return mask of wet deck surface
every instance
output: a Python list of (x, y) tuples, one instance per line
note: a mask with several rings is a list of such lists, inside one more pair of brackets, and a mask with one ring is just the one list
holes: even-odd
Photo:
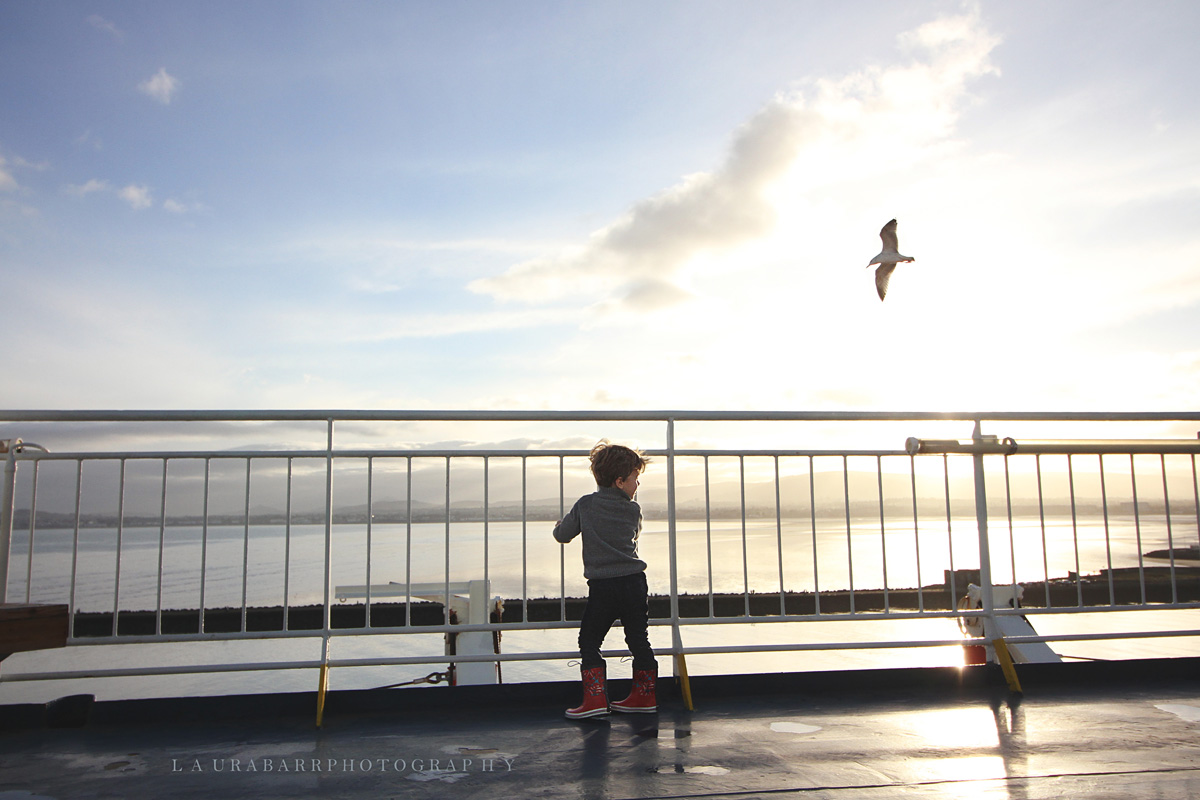
[(310, 696), (96, 705), (84, 728), (51, 728), (39, 723), (0, 732), (0, 798), (189, 797), (526, 798), (745, 798), (791, 796), (810, 798), (1200, 798), (1200, 672), (1192, 659), (1127, 666), (1118, 674), (1060, 664), (1051, 681), (1027, 670), (1020, 697), (992, 679), (965, 684), (951, 671), (875, 671), (831, 679), (803, 674), (694, 682), (694, 712), (666, 685), (659, 713), (574, 722), (561, 717), (562, 704), (575, 690), (562, 684), (483, 690), (424, 689), (419, 703), (410, 690), (331, 697), (323, 728), (315, 729)]

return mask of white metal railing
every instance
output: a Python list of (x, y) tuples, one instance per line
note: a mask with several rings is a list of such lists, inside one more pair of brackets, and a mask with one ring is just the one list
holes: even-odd
[[(357, 424), (549, 426), (557, 431), (635, 426), (666, 481), (638, 496), (648, 517), (642, 547), (659, 578), (651, 591), (667, 603), (650, 621), (669, 628), (677, 670), (684, 655), (945, 646), (961, 638), (686, 646), (685, 630), (705, 624), (983, 618), (991, 631), (1002, 616), (1200, 608), (1194, 551), (1200, 530), (1195, 438), (1146, 438), (1141, 432), (1200, 422), (1200, 413), (502, 412), (24, 412), (0, 412), (0, 438), (8, 438), (0, 539), (0, 600), (70, 604), (70, 646), (228, 640), (321, 639), (320, 659), (0, 674), (4, 681), (321, 668), (323, 687), (330, 667), (446, 663), (443, 653), (330, 659), (332, 637), (574, 629), (583, 588), (578, 565), (549, 538), (549, 527), (590, 484), (584, 447), (388, 445), (369, 439), (341, 446), (334, 430)], [(451, 595), (456, 583), (479, 578), (498, 588), (507, 612), (501, 621), (451, 624)], [(210, 424), (234, 438), (226, 447), (90, 449), (87, 430), (141, 431), (157, 443), (211, 435)], [(1175, 630), (1103, 631), (1012, 638), (1012, 643), (1200, 635), (1183, 624)], [(275, 424), (321, 429), (324, 447), (281, 442), (240, 450)], [(1090, 436), (1069, 440), (985, 435), (989, 428), (1086, 427)], [(423, 607), (376, 586), (432, 582), (441, 586), (442, 602)], [(455, 655), (455, 663), (567, 659), (574, 651)], [(889, 428), (884, 446), (846, 447), (836, 439), (881, 424)], [(1024, 608), (995, 607), (992, 585), (1025, 583)], [(965, 592), (966, 571), (978, 572), (984, 608), (965, 612), (955, 604)], [(707, 439), (759, 442), (764, 438), (822, 443), (823, 447), (714, 446)], [(337, 603), (338, 586), (360, 588), (362, 604)], [(895, 435), (901, 425), (911, 434), (934, 428), (941, 438)], [(353, 504), (336, 493), (343, 482), (355, 491)], [(946, 438), (968, 424), (970, 436)], [(19, 443), (35, 436), (49, 447)], [(690, 444), (676, 445), (686, 427)]]

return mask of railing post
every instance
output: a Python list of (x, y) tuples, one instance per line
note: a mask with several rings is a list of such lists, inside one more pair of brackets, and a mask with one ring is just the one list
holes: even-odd
[(0, 440), (0, 446), (5, 454), (5, 462), (2, 507), (0, 507), (0, 603), (6, 602), (13, 519), (15, 475), (16, 474), (15, 453), (19, 439)]
[(333, 447), (334, 421), (331, 417), (327, 422), (326, 473), (324, 520), (325, 528), (324, 573), (323, 627), (327, 640), (331, 625), (331, 565), (332, 543), (333, 509)]
[(325, 703), (329, 679), (329, 658), (331, 631), (331, 567), (333, 512), (333, 450), (334, 420), (331, 416), (327, 421), (325, 509), (324, 591), (322, 652), (319, 676), (316, 721), (316, 727), (322, 727)]
[(670, 586), (670, 603), (674, 673), (680, 684), (686, 709), (693, 710), (690, 688), (683, 648), (680, 627), (678, 588), (678, 556), (676, 504), (674, 418), (668, 418), (666, 434), (667, 458), (667, 502)]
[(985, 442), (981, 429), (981, 419), (976, 418), (971, 440), (975, 446), (973, 457), (976, 513), (978, 526), (982, 615), (985, 638), (991, 645), (997, 661), (1001, 665), (1007, 683), (1012, 691), (1020, 693), (1021, 689), (1009, 651), (997, 624), (994, 607), (994, 596), (990, 552), (990, 538), (988, 534), (987, 504), (985, 480), (984, 455), (981, 446)]
[[(975, 499), (980, 566), (981, 600), (983, 605), (984, 633), (989, 641), (996, 637), (993, 592), (990, 554), (990, 539), (988, 533), (988, 519), (983, 454), (977, 449), (973, 455)], [(976, 419), (971, 441), (978, 445), (982, 443), (981, 420)]]
[(672, 629), (672, 650), (677, 654), (681, 646), (681, 639), (679, 625), (676, 512), (675, 503), (674, 438), (674, 419), (668, 419), (666, 433), (667, 457), (667, 503), (669, 558), (670, 605)]

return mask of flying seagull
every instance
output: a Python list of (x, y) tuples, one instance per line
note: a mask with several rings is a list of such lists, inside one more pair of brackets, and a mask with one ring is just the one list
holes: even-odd
[(881, 252), (872, 259), (867, 268), (875, 264), (879, 265), (875, 274), (875, 283), (880, 300), (883, 301), (887, 290), (890, 277), (898, 262), (914, 262), (914, 258), (898, 253), (897, 226), (897, 219), (891, 219), (880, 231), (883, 248)]

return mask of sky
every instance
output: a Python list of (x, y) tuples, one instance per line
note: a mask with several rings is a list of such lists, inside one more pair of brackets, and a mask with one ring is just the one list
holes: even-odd
[[(800, 0), (611, 2), (24, 2), (0, 0), (0, 285), (3, 289), (0, 409), (657, 409), (961, 411), (1192, 410), (1200, 387), (1200, 62), (1200, 6), (1192, 2), (807, 2)], [(880, 248), (879, 228), (895, 217), (905, 255), (881, 303), (867, 264)]]

